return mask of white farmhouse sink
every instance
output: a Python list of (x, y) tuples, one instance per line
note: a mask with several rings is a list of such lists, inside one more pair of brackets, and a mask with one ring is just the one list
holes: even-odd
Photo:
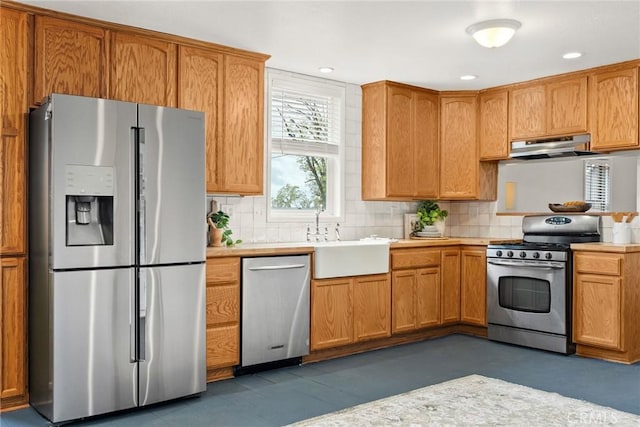
[(338, 241), (313, 243), (314, 247), (314, 278), (325, 278), (353, 276), (385, 273), (389, 272), (389, 240), (362, 240), (360, 241)]

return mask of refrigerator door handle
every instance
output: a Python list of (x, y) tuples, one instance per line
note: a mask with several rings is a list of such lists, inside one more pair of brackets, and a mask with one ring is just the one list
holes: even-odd
[(130, 283), (130, 300), (129, 304), (130, 306), (129, 310), (130, 316), (129, 326), (130, 340), (129, 354), (131, 363), (135, 363), (137, 360), (137, 350), (136, 346), (137, 326), (138, 322), (137, 321), (136, 298), (136, 288), (135, 283)]
[(146, 191), (145, 166), (146, 157), (145, 134), (145, 128), (137, 128), (137, 183), (138, 205), (138, 224), (139, 230), (138, 243), (139, 245), (138, 262), (143, 262), (146, 258)]
[(138, 328), (137, 345), (138, 343), (137, 358), (138, 361), (145, 361), (146, 334), (146, 306), (147, 296), (146, 298), (147, 286), (146, 273), (139, 271), (138, 296)]

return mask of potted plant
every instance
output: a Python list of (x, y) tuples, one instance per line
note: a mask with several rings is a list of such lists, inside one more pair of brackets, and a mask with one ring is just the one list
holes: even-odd
[(448, 215), (448, 211), (440, 209), (440, 208), (436, 202), (432, 200), (427, 200), (418, 202), (417, 215), (417, 221), (415, 222), (413, 232), (418, 232), (430, 230), (435, 232), (435, 223), (446, 218)]
[(210, 229), (211, 242), (212, 246), (219, 247), (224, 245), (228, 246), (232, 246), (236, 244), (240, 244), (243, 240), (233, 240), (232, 236), (232, 231), (229, 227), (229, 215), (220, 209), (219, 211), (210, 213), (207, 219)]

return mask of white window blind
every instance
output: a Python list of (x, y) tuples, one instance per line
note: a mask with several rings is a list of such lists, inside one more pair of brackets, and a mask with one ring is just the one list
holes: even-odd
[(591, 159), (585, 160), (584, 167), (584, 189), (585, 201), (593, 206), (591, 210), (605, 212), (610, 210), (611, 178), (611, 165), (607, 159)]
[(268, 215), (270, 220), (308, 220), (320, 205), (324, 211), (323, 217), (340, 217), (342, 208), (343, 152), (345, 109), (345, 86), (335, 82), (310, 79), (305, 76), (283, 75), (275, 71), (268, 73), (268, 95), (269, 103), (268, 132), (270, 156), (271, 160), (269, 165), (270, 183), (268, 190), (270, 199)]

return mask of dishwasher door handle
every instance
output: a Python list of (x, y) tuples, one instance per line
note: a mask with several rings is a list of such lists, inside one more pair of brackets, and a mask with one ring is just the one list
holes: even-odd
[(305, 264), (291, 264), (289, 265), (271, 265), (256, 267), (250, 267), (249, 270), (252, 271), (279, 270), (292, 269), (302, 268), (306, 267)]

